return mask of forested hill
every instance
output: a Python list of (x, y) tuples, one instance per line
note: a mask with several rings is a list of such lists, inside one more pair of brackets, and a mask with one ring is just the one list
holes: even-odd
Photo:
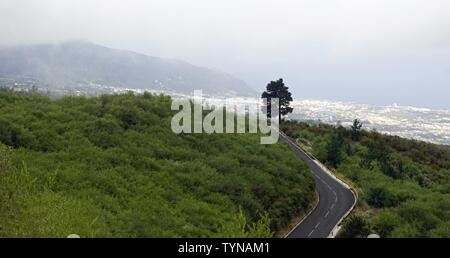
[(190, 94), (195, 90), (201, 89), (204, 93), (212, 95), (226, 95), (253, 96), (257, 93), (243, 81), (228, 74), (193, 65), (186, 62), (175, 60), (169, 60), (128, 51), (114, 49), (83, 41), (70, 41), (60, 44), (46, 44), (0, 48), (0, 79), (13, 80), (21, 84), (30, 82), (39, 88), (46, 88), (51, 91), (64, 89), (69, 90), (80, 90), (86, 94), (101, 92), (103, 87), (126, 88), (131, 88), (149, 90), (158, 90)]
[(376, 132), (362, 130), (356, 126), (352, 128), (336, 127), (324, 124), (314, 125), (297, 122), (288, 122), (283, 125), (283, 129), (287, 134), (296, 139), (303, 147), (311, 152), (335, 172), (350, 183), (358, 190), (359, 196), (356, 211), (345, 221), (340, 236), (345, 237), (365, 237), (371, 233), (376, 233), (384, 237), (450, 237), (450, 149), (445, 146), (441, 146), (414, 140), (405, 139), (395, 136), (384, 135)]
[(131, 94), (102, 96), (94, 98), (66, 97), (55, 100), (40, 96), (27, 96), (11, 93), (0, 93), (0, 237), (24, 236), (43, 237), (64, 237), (74, 233), (86, 237), (182, 237), (267, 237), (283, 227), (294, 217), (304, 212), (314, 197), (314, 182), (306, 165), (297, 159), (288, 147), (281, 143), (273, 145), (259, 145), (259, 135), (243, 134), (192, 134), (176, 135), (170, 130), (171, 110), (169, 97), (146, 94), (135, 96)]

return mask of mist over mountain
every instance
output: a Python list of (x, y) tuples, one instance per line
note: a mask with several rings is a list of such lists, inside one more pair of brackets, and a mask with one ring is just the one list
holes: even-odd
[(50, 89), (66, 88), (78, 88), (84, 85), (104, 85), (117, 87), (185, 93), (191, 93), (195, 90), (203, 90), (204, 94), (217, 95), (224, 95), (255, 96), (255, 91), (244, 82), (228, 74), (192, 65), (182, 61), (157, 58), (129, 51), (113, 49), (83, 41), (72, 41), (56, 45), (45, 44), (4, 48), (0, 49), (0, 74), (1, 78), (18, 79), (29, 79), (36, 83), (38, 87), (44, 86)]

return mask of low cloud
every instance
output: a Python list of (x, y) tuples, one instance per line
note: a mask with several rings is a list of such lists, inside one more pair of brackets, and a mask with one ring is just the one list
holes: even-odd
[[(356, 64), (362, 65), (363, 72), (372, 75), (370, 71), (377, 68), (380, 72), (375, 82), (368, 83), (367, 90), (374, 93), (374, 98), (357, 95), (353, 98), (373, 102), (382, 96), (377, 94), (386, 90), (385, 86), (395, 81), (399, 92), (408, 89), (412, 77), (407, 74), (417, 70), (423, 71), (424, 80), (431, 84), (432, 90), (448, 93), (449, 74), (441, 71), (448, 71), (450, 61), (432, 60), (435, 56), (442, 56), (448, 60), (450, 49), (450, 2), (443, 0), (323, 0), (319, 1), (259, 0), (192, 0), (128, 1), (110, 0), (3, 0), (0, 4), (0, 45), (32, 44), (46, 42), (58, 42), (76, 39), (86, 40), (113, 47), (133, 50), (157, 56), (181, 59), (232, 73), (247, 81), (256, 88), (264, 87), (264, 82), (284, 75), (298, 94), (307, 97), (323, 96), (344, 99), (349, 93), (328, 95), (337, 84), (354, 91), (354, 85), (364, 87), (364, 81), (355, 80), (351, 67)], [(390, 63), (394, 60), (401, 68), (393, 81), (393, 75), (379, 68), (384, 64), (372, 64), (380, 59)], [(313, 79), (312, 74), (321, 75), (341, 71), (340, 80), (331, 86), (329, 80), (319, 78)], [(421, 104), (420, 100), (403, 99), (400, 93), (394, 97), (399, 103), (412, 104)], [(441, 102), (437, 93), (434, 101), (424, 101), (423, 106)], [(406, 69), (412, 60), (420, 63), (413, 69)], [(360, 67), (355, 71), (361, 74)], [(413, 87), (426, 87), (420, 84)]]

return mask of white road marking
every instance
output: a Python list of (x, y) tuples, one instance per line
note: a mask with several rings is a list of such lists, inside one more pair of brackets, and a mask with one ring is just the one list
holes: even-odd
[[(323, 183), (333, 194), (335, 198), (333, 203), (330, 208), (325, 215), (325, 219), (330, 214), (336, 205), (338, 201), (337, 193), (331, 186), (331, 185), (326, 182), (319, 174), (324, 173), (326, 174), (324, 176), (329, 176), (333, 181), (333, 188), (334, 186), (334, 181), (340, 184), (347, 189), (352, 189), (329, 170), (315, 158), (298, 146), (297, 142), (294, 143), (290, 138), (286, 136), (281, 132), (281, 136), (293, 147), (299, 151), (300, 159), (305, 159), (301, 156), (306, 156), (307, 162), (311, 169), (310, 170), (315, 178)], [(320, 221), (315, 227), (308, 235), (307, 237), (309, 237), (313, 234), (320, 224)], [(316, 173), (315, 169), (313, 167), (317, 168), (320, 173)], [(355, 197), (355, 204), (356, 202), (356, 195)], [(345, 216), (343, 217), (347, 216), (348, 212)], [(342, 217), (340, 221), (344, 218)], [(327, 181), (329, 178), (327, 177)], [(352, 207), (353, 209), (354, 203)], [(331, 234), (333, 235), (333, 231)]]
[(318, 222), (315, 227), (314, 229), (318, 229), (317, 228), (320, 224), (320, 222)]

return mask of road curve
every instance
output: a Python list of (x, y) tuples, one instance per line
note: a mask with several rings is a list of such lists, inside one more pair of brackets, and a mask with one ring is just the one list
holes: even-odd
[(352, 191), (348, 186), (341, 182), (328, 172), (326, 170), (318, 161), (308, 155), (296, 144), (294, 140), (283, 134), (280, 134), (280, 139), (287, 143), (296, 154), (300, 158), (306, 162), (310, 169), (315, 179), (316, 185), (316, 190), (319, 196), (319, 202), (312, 212), (303, 219), (286, 237), (291, 238), (324, 238), (329, 237), (334, 228), (341, 220), (354, 206), (356, 198)]

